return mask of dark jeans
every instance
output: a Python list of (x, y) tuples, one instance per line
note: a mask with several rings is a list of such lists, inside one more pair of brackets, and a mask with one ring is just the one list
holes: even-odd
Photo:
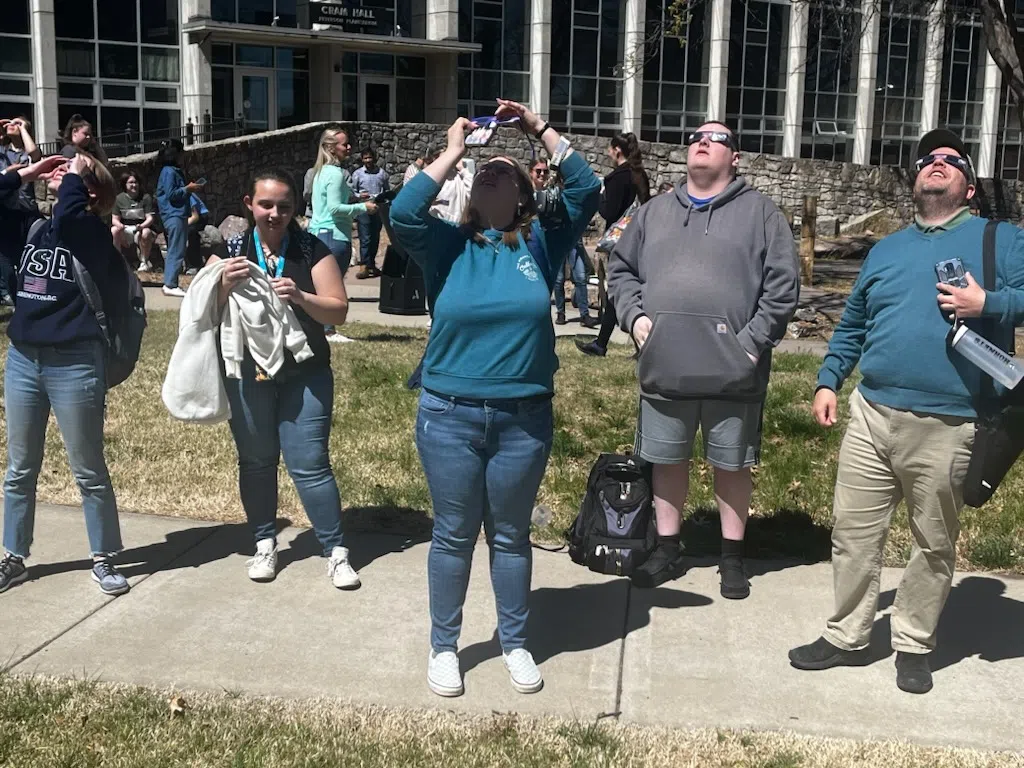
[(497, 606), (499, 639), (505, 653), (525, 646), (533, 559), (529, 538), (532, 508), (551, 452), (553, 429), (552, 400), (498, 400), (476, 405), (442, 398), (423, 390), (420, 396), (416, 427), (416, 443), (431, 494), (434, 517), (432, 542), (428, 558), (428, 578), (431, 620), (431, 646), (437, 652), (457, 650), (474, 549), (482, 523), (490, 552), (490, 573)]
[(230, 427), (238, 450), (240, 495), (253, 535), (257, 541), (276, 537), (276, 516), (278, 504), (278, 464), (281, 454), (325, 555), (329, 557), (334, 546), (343, 546), (340, 493), (330, 463), (329, 446), (334, 388), (333, 374), (330, 368), (303, 370), (281, 380), (255, 381), (253, 362), (249, 359), (243, 366), (243, 379), (225, 378), (224, 382), (231, 409)]
[(188, 226), (188, 232), (186, 256), (186, 265), (191, 268), (202, 269), (204, 265), (204, 261), (202, 260), (200, 248), (201, 244), (201, 233), (208, 224), (208, 220), (206, 216), (201, 216), (195, 224)]
[[(338, 264), (343, 279), (349, 267), (351, 259), (352, 247), (351, 241), (335, 238), (331, 230), (325, 229), (316, 232), (316, 237), (323, 242), (334, 256)], [(335, 326), (325, 324), (325, 331), (329, 334), (335, 331)]]
[(364, 214), (356, 217), (360, 249), (360, 264), (365, 267), (375, 268), (376, 257), (379, 247), (382, 222), (379, 216)]

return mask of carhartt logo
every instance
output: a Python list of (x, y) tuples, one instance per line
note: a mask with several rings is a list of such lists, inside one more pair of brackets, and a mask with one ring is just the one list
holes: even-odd
[(726, 323), (718, 323), (716, 327), (716, 332), (719, 334), (727, 334), (728, 330)]

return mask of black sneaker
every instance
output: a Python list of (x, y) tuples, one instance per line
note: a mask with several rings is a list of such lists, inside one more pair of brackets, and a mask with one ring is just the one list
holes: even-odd
[(591, 315), (581, 316), (580, 321), (581, 326), (590, 329), (599, 328), (601, 324), (601, 320), (598, 317)]
[(645, 563), (643, 563), (631, 576), (632, 584), (639, 588), (654, 588), (683, 574), (685, 570), (683, 553), (680, 547), (670, 547), (658, 546)]
[(585, 354), (592, 356), (605, 357), (607, 350), (603, 346), (598, 345), (596, 341), (584, 342), (578, 338), (575, 342), (578, 349)]
[(860, 666), (866, 663), (868, 659), (867, 649), (852, 651), (842, 649), (834, 645), (823, 637), (819, 637), (815, 642), (789, 650), (788, 656), (791, 663), (795, 668), (803, 670), (822, 670), (840, 666)]
[(20, 558), (8, 553), (0, 561), (0, 593), (28, 579), (28, 572), (23, 560)]
[(897, 651), (895, 663), (897, 674), (897, 685), (899, 689), (909, 693), (918, 694), (925, 694), (933, 688), (933, 681), (927, 654), (917, 654)]
[(728, 599), (746, 599), (750, 593), (749, 582), (746, 577), (742, 558), (731, 557), (722, 559), (719, 566), (720, 582), (720, 591), (722, 596)]
[(556, 313), (555, 325), (566, 325), (567, 323), (566, 316), (564, 312), (565, 311)]

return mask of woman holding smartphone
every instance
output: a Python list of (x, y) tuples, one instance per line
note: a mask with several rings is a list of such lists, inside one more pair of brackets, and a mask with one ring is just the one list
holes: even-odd
[(474, 546), (483, 525), (490, 553), (490, 571), (498, 612), (498, 633), (513, 688), (522, 693), (538, 692), (543, 684), (541, 673), (526, 646), (532, 564), (529, 534), (531, 513), (551, 449), (553, 430), (552, 399), (556, 359), (549, 298), (564, 260), (598, 207), (600, 183), (584, 158), (533, 112), (518, 103), (500, 99), (495, 118), (519, 117), (523, 129), (539, 137), (550, 155), (561, 160), (566, 216), (562, 226), (547, 231), (536, 221), (534, 193), (527, 173), (513, 158), (497, 157), (478, 167), (461, 227), (431, 215), (430, 208), (443, 183), (464, 154), (466, 134), (476, 124), (462, 117), (449, 128), (447, 149), (406, 184), (391, 206), (390, 218), (396, 240), (423, 269), (434, 320), (423, 362), (421, 392), (415, 436), (432, 499), (434, 521), (428, 568), (432, 642), (427, 665), (427, 685), (439, 696), (458, 696), (464, 691), (457, 650)]

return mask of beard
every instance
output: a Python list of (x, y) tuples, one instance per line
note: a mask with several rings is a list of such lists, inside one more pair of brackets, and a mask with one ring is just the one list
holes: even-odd
[(959, 185), (952, 184), (942, 188), (930, 188), (924, 185), (914, 190), (913, 199), (918, 210), (925, 218), (935, 218), (954, 213), (968, 203), (965, 190), (959, 188)]

